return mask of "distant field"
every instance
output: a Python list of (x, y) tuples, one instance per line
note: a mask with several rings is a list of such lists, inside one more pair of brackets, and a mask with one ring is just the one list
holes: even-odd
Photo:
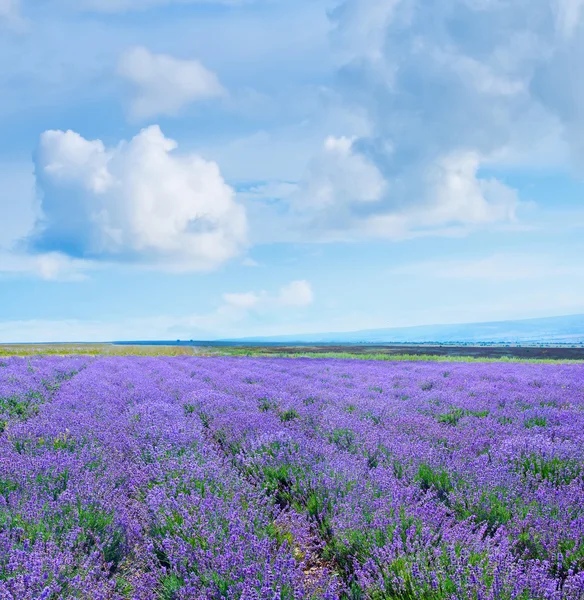
[(200, 348), (189, 346), (166, 346), (158, 345), (154, 346), (140, 345), (88, 344), (5, 344), (0, 346), (0, 356), (63, 356), (67, 355), (114, 356), (157, 356), (196, 355), (201, 354)]
[(380, 360), (467, 361), (471, 360), (530, 361), (584, 361), (584, 348), (553, 346), (546, 347), (524, 346), (452, 346), (446, 345), (434, 346), (421, 344), (417, 345), (374, 346), (370, 345), (357, 346), (353, 345), (341, 346), (258, 346), (218, 348), (218, 351), (231, 355), (264, 356), (309, 356), (325, 358), (357, 358), (371, 360)]
[(356, 345), (287, 346), (273, 345), (255, 345), (251, 346), (222, 344), (216, 346), (185, 343), (167, 344), (44, 344), (0, 345), (0, 356), (72, 355), (159, 356), (189, 355), (194, 356), (268, 356), (297, 357), (306, 356), (324, 358), (349, 358), (373, 360), (467, 361), (471, 360), (488, 361), (508, 361), (551, 362), (584, 361), (584, 347), (550, 346), (546, 347), (526, 346), (521, 347), (501, 346), (397, 345), (392, 346)]
[(0, 358), (0, 599), (217, 600), (337, 600), (582, 600), (584, 596), (584, 372), (580, 364), (378, 361), (296, 358), (192, 356), (93, 356)]

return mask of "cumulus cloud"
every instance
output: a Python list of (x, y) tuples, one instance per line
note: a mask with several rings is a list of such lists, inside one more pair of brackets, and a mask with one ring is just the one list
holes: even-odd
[(328, 138), (321, 153), (309, 165), (306, 175), (292, 198), (292, 208), (306, 230), (318, 233), (323, 239), (343, 239), (349, 237), (381, 237), (398, 238), (436, 231), (447, 226), (468, 227), (514, 220), (519, 200), (515, 191), (494, 178), (479, 178), (480, 158), (474, 151), (456, 152), (439, 157), (425, 165), (417, 165), (416, 170), (395, 179), (385, 179), (380, 169), (369, 157), (355, 150), (353, 141), (343, 138)]
[(420, 4), (415, 0), (344, 0), (331, 14), (333, 29), (331, 38), (338, 62), (338, 92), (347, 107), (367, 116), (369, 132), (355, 139), (330, 138), (321, 153), (311, 161), (291, 206), (303, 214), (304, 223), (311, 224), (310, 235), (332, 239), (369, 235), (393, 237), (459, 231), (513, 221), (520, 202), (515, 190), (485, 172), (488, 167), (520, 154), (527, 165), (535, 157), (549, 157), (549, 141), (563, 158), (560, 134), (571, 149), (574, 161), (584, 167), (584, 83), (576, 74), (584, 53), (583, 0), (514, 1), (464, 0)]
[(385, 186), (385, 182), (379, 170), (364, 156), (354, 151), (353, 146), (353, 140), (345, 137), (328, 137), (325, 142), (321, 153), (311, 161), (301, 189), (294, 202), (298, 206), (313, 209), (326, 209), (332, 206), (336, 211), (342, 206), (364, 203), (376, 202), (381, 199)]
[(118, 73), (133, 86), (133, 97), (130, 108), (132, 117), (136, 119), (146, 119), (159, 115), (176, 115), (186, 106), (194, 102), (222, 96), (225, 92), (216, 75), (196, 60), (181, 60), (165, 54), (153, 54), (144, 47), (135, 47), (130, 49), (121, 56), (118, 66)]
[(267, 291), (223, 294), (226, 305), (239, 309), (250, 310), (284, 308), (303, 308), (311, 305), (314, 299), (314, 295), (310, 283), (304, 280), (298, 280), (290, 283), (284, 286), (275, 294), (269, 294)]
[(73, 131), (47, 131), (42, 135), (36, 159), (36, 178), (41, 197), (42, 217), (31, 240), (33, 249), (39, 252), (59, 252), (76, 259), (131, 262), (177, 270), (211, 269), (239, 254), (246, 243), (246, 215), (243, 207), (236, 202), (234, 192), (224, 181), (217, 165), (196, 155), (181, 155), (176, 152), (177, 144), (164, 136), (157, 125), (143, 130), (130, 141), (108, 149), (100, 140), (87, 140)]
[(423, 182), (426, 187), (427, 200), (422, 213), (418, 217), (422, 225), (431, 226), (451, 223), (478, 224), (513, 220), (518, 202), (518, 198), (515, 191), (494, 178), (487, 179), (478, 177), (480, 158), (475, 152), (456, 152), (442, 157), (429, 166)]

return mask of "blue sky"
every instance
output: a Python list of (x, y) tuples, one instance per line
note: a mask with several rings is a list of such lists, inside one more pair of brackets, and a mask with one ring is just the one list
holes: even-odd
[(0, 341), (46, 341), (215, 338), (536, 317), (584, 312), (584, 80), (578, 75), (584, 54), (584, 0), (571, 0), (220, 0), (0, 0)]

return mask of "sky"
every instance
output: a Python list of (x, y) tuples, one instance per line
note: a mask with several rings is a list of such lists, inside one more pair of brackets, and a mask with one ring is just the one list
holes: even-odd
[(584, 51), (584, 0), (44, 0), (0, 0), (0, 342), (210, 339), (553, 316), (584, 312)]

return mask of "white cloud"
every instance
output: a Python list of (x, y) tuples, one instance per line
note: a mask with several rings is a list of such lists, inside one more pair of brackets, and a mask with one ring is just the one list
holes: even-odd
[(566, 145), (561, 141), (561, 127), (574, 155), (584, 163), (584, 119), (578, 107), (584, 102), (584, 84), (575, 74), (584, 49), (583, 0), (561, 0), (501, 2), (489, 0), (456, 0), (434, 3), (421, 10), (415, 0), (344, 0), (331, 14), (333, 27), (332, 38), (339, 62), (337, 89), (346, 106), (364, 115), (369, 131), (355, 138), (333, 138), (310, 162), (297, 194), (289, 202), (300, 218), (292, 227), (313, 239), (351, 239), (365, 236), (406, 237), (433, 234), (459, 235), (481, 226), (497, 226), (513, 223), (520, 203), (517, 192), (497, 179), (482, 174), (483, 167), (506, 162), (549, 162), (557, 164), (565, 160)]
[(131, 105), (131, 115), (136, 119), (146, 119), (159, 115), (178, 115), (184, 107), (194, 102), (222, 96), (225, 92), (216, 75), (207, 69), (198, 60), (181, 60), (165, 54), (153, 54), (143, 47), (134, 47), (123, 54), (118, 64), (118, 73), (134, 87), (134, 95)]
[(325, 141), (322, 153), (312, 160), (308, 166), (308, 171), (294, 202), (295, 206), (312, 210), (326, 209), (328, 206), (338, 211), (341, 207), (353, 204), (376, 202), (380, 200), (385, 190), (385, 181), (377, 168), (362, 155), (353, 150), (353, 140), (345, 137), (338, 138), (328, 137)]
[(463, 152), (445, 156), (429, 169), (427, 181), (430, 196), (430, 200), (423, 225), (439, 225), (454, 222), (476, 224), (513, 220), (518, 201), (516, 192), (495, 179), (478, 178), (477, 174), (480, 164), (479, 156), (472, 152)]
[(247, 292), (243, 293), (228, 293), (224, 294), (224, 299), (227, 304), (234, 307), (248, 310), (256, 308), (263, 300), (267, 299), (267, 296), (265, 292), (261, 293), (251, 292)]
[(307, 281), (302, 280), (298, 281), (294, 281), (282, 288), (277, 299), (277, 304), (286, 307), (306, 307), (312, 304), (314, 297), (313, 291), (310, 284)]
[[(334, 98), (343, 98), (346, 111), (360, 116), (361, 128), (338, 130), (331, 121), (323, 133), (321, 123), (311, 123), (311, 134), (333, 134), (331, 149), (306, 144), (302, 153), (287, 147), (287, 156), (311, 156), (302, 176), (298, 163), (281, 154), (282, 134), (260, 132), (220, 153), (222, 165), (236, 165), (235, 177), (241, 179), (253, 168), (253, 180), (269, 170), (267, 178), (299, 182), (299, 189), (277, 189), (276, 183), (243, 192), (253, 222), (261, 224), (251, 230), (254, 241), (342, 240), (374, 236), (397, 238), (434, 234), (461, 235), (481, 227), (515, 227), (516, 210), (520, 203), (517, 191), (484, 171), (490, 167), (565, 167), (569, 153), (584, 166), (584, 119), (579, 108), (584, 102), (584, 80), (574, 75), (584, 51), (583, 0), (558, 0), (501, 2), (497, 0), (456, 0), (432, 3), (421, 10), (417, 0), (346, 0), (331, 12), (333, 29), (331, 37), (339, 66)], [(260, 161), (249, 164), (259, 147), (263, 147)]]
[(282, 287), (276, 295), (270, 295), (267, 291), (224, 294), (224, 299), (227, 305), (238, 309), (242, 309), (246, 311), (251, 310), (279, 309), (284, 308), (304, 308), (312, 304), (314, 299), (314, 295), (310, 283), (304, 280), (298, 280), (290, 283)]
[(34, 240), (34, 248), (39, 252), (57, 251), (75, 258), (111, 261), (132, 262), (175, 270), (196, 270), (213, 268), (240, 253), (246, 242), (246, 218), (244, 208), (236, 202), (234, 192), (224, 181), (216, 164), (195, 155), (181, 155), (176, 153), (177, 144), (164, 136), (156, 125), (143, 130), (129, 142), (123, 142), (113, 148), (107, 148), (100, 140), (88, 141), (75, 132), (47, 131), (42, 135), (37, 160), (37, 183), (42, 193), (43, 219), (39, 222)]
[(343, 62), (349, 62), (355, 59), (365, 58), (375, 61), (382, 59), (385, 41), (386, 31), (388, 25), (394, 17), (395, 11), (402, 0), (357, 0), (341, 3), (333, 13), (333, 18), (336, 22), (342, 21), (343, 27), (339, 29), (335, 40), (337, 49)]
[(468, 151), (442, 156), (433, 161), (401, 174), (398, 178), (385, 180), (376, 165), (354, 149), (352, 140), (329, 138), (321, 155), (311, 162), (305, 178), (291, 199), (291, 205), (300, 221), (296, 226), (299, 231), (305, 230), (318, 239), (352, 239), (370, 237), (400, 238), (444, 232), (447, 226), (460, 233), (471, 227), (513, 221), (519, 200), (515, 191), (494, 178), (479, 178), (480, 159), (476, 153)]

